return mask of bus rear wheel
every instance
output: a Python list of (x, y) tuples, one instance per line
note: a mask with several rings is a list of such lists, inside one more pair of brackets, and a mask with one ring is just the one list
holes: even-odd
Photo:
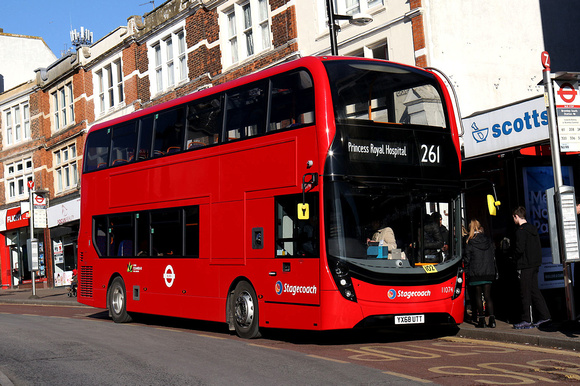
[(233, 295), (233, 306), (232, 308), (234, 325), (237, 335), (245, 339), (251, 339), (260, 337), (259, 326), (259, 315), (257, 297), (253, 288), (247, 281), (241, 281), (236, 286)]
[(131, 322), (132, 318), (129, 314), (126, 309), (126, 291), (124, 282), (121, 277), (116, 277), (111, 284), (109, 289), (107, 298), (108, 302), (108, 308), (113, 321), (117, 323), (124, 323)]

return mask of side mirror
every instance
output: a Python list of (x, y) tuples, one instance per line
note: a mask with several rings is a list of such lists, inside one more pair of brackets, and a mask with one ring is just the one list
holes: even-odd
[(501, 205), (501, 202), (500, 201), (496, 201), (493, 195), (489, 194), (488, 196), (487, 194), (487, 202), (489, 214), (492, 216), (496, 216), (497, 212), (497, 208)]
[(299, 203), (297, 207), (298, 215), (298, 219), (303, 220), (309, 220), (309, 205), (310, 204), (306, 203), (305, 196), (306, 192), (311, 190), (318, 185), (318, 175), (315, 173), (307, 173), (303, 175), (302, 189), (303, 199), (302, 203)]

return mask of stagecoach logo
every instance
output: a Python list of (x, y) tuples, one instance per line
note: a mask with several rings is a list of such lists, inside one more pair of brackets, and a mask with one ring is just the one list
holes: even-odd
[(165, 271), (163, 277), (165, 281), (165, 283), (167, 287), (171, 287), (173, 285), (175, 278), (175, 274), (172, 266), (170, 265), (168, 265), (165, 269)]
[(287, 283), (282, 283), (281, 281), (277, 281), (275, 285), (275, 291), (279, 296), (283, 293), (289, 293), (293, 295), (300, 294), (317, 294), (317, 288), (315, 285), (309, 286), (302, 286), (290, 285)]
[(431, 291), (429, 290), (423, 290), (411, 291), (399, 290), (397, 291), (393, 289), (390, 289), (387, 294), (388, 298), (392, 300), (398, 297), (400, 298), (404, 298), (409, 299), (419, 297), (430, 297), (431, 295)]
[(127, 266), (127, 272), (131, 273), (134, 272), (139, 272), (143, 269), (141, 268), (143, 267), (135, 265), (129, 262)]

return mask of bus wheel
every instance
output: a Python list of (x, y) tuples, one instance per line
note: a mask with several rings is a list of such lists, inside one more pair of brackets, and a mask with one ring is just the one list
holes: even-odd
[(116, 277), (113, 281), (109, 289), (108, 296), (108, 308), (112, 318), (114, 322), (119, 323), (124, 323), (131, 322), (132, 318), (126, 310), (126, 291), (123, 279), (120, 277)]
[(233, 317), (236, 334), (242, 338), (249, 339), (260, 337), (259, 326), (259, 318), (257, 298), (256, 294), (252, 286), (247, 281), (240, 281), (235, 288), (233, 296)]

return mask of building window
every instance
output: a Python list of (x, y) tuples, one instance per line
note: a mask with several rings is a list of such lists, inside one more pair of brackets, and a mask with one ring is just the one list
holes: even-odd
[(98, 97), (98, 110), (99, 114), (103, 114), (112, 108), (116, 108), (124, 102), (123, 79), (121, 60), (119, 59), (107, 65), (96, 72), (97, 77)]
[(151, 46), (151, 51), (153, 68), (155, 75), (155, 93), (160, 93), (182, 82), (187, 80), (188, 69), (187, 68), (187, 50), (184, 30), (180, 30), (158, 41), (154, 42)]
[(383, 0), (334, 0), (335, 4), (335, 11), (340, 14), (353, 15), (359, 13), (363, 13), (372, 8), (379, 5), (383, 5)]
[(33, 180), (32, 158), (28, 158), (20, 161), (5, 164), (5, 177), (7, 197), (7, 201), (11, 201), (20, 200), (28, 197), (27, 182)]
[(61, 193), (68, 190), (76, 189), (78, 181), (77, 156), (76, 144), (72, 144), (54, 152), (55, 177), (56, 192)]
[(11, 145), (25, 140), (30, 139), (30, 111), (28, 102), (17, 104), (5, 110), (4, 112), (5, 132), (4, 131), (6, 145)]
[(227, 24), (227, 44), (226, 51), (228, 52), (229, 64), (235, 64), (245, 59), (263, 51), (271, 47), (269, 6), (267, 0), (250, 0), (239, 4), (236, 4), (224, 13), (224, 19)]
[(72, 83), (68, 83), (51, 93), (52, 97), (52, 108), (54, 120), (54, 126), (56, 130), (66, 127), (74, 122), (74, 98), (73, 94)]

